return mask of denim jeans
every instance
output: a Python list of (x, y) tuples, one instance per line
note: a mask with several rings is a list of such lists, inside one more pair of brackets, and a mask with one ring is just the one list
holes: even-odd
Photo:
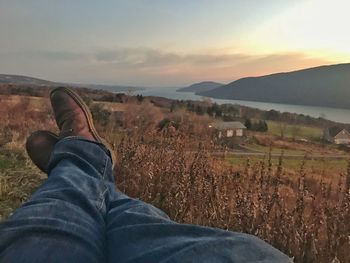
[(163, 262), (291, 262), (288, 257), (276, 249), (254, 236), (211, 228), (176, 223), (170, 220), (165, 213), (149, 204), (129, 197), (116, 190), (112, 173), (112, 165), (108, 150), (101, 144), (75, 137), (68, 137), (58, 142), (51, 157), (49, 167), (49, 177), (22, 207), (18, 208), (8, 220), (0, 224), (0, 263), (31, 262), (89, 263), (96, 262), (140, 262), (144, 263)]

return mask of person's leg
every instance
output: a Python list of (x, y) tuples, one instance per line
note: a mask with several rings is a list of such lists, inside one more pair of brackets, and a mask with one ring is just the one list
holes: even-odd
[(247, 262), (292, 262), (286, 255), (254, 236), (226, 231), (214, 228), (210, 228), (191, 225), (178, 224), (170, 220), (165, 213), (151, 205), (138, 200), (132, 199), (125, 195), (117, 191), (111, 191), (112, 184), (109, 185), (112, 200), (109, 205), (109, 209), (107, 213), (107, 248), (108, 262), (141, 262)]
[(105, 226), (106, 200), (108, 189), (105, 182), (106, 176), (111, 176), (112, 165), (111, 160), (113, 153), (102, 144), (103, 139), (99, 135), (94, 126), (91, 113), (88, 107), (79, 95), (69, 88), (61, 87), (51, 90), (50, 99), (56, 122), (60, 132), (58, 136), (48, 132), (36, 132), (27, 141), (26, 148), (29, 156), (42, 171), (49, 171), (49, 177), (23, 206), (15, 211), (9, 220), (0, 225), (0, 262), (103, 262), (105, 258)]
[(105, 198), (107, 194), (107, 189), (104, 178), (111, 175), (105, 172), (111, 170), (111, 161), (103, 147), (97, 143), (72, 137), (67, 137), (56, 144), (49, 166), (49, 177), (23, 206), (15, 211), (9, 219), (0, 225), (0, 262), (82, 262), (105, 262), (105, 223), (106, 205)]

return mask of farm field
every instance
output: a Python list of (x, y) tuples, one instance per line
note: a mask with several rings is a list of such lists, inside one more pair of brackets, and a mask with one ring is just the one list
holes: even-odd
[(254, 151), (263, 153), (267, 153), (271, 152), (273, 154), (283, 154), (281, 153), (288, 155), (304, 155), (307, 153), (304, 151), (295, 149), (286, 149), (279, 147), (270, 147), (257, 144), (247, 144), (249, 145), (244, 145), (244, 149), (245, 148), (250, 151)]
[[(345, 173), (347, 169), (348, 160), (344, 158), (334, 159), (319, 159), (321, 158), (313, 159), (305, 159), (298, 157), (299, 158), (284, 157), (283, 160), (283, 168), (291, 170), (298, 170), (304, 161), (305, 163), (305, 169), (310, 172), (317, 173), (334, 173), (338, 174)], [(252, 166), (257, 165), (268, 158), (268, 154), (264, 157), (255, 157), (257, 156), (249, 157), (240, 157), (236, 155), (232, 156), (228, 155), (225, 160), (234, 165), (241, 167), (245, 166), (248, 161)], [(277, 166), (279, 161), (279, 157), (273, 156), (271, 160), (273, 166)]]
[(268, 127), (268, 133), (275, 136), (281, 136), (281, 132), (285, 138), (291, 138), (309, 140), (319, 140), (321, 139), (323, 135), (323, 131), (321, 128), (309, 126), (298, 125), (286, 124), (273, 121), (267, 121)]

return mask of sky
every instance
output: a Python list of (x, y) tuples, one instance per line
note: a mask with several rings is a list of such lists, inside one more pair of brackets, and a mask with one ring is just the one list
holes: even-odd
[(349, 32), (350, 18), (350, 1), (344, 0), (178, 0), (32, 0), (0, 0), (0, 73), (26, 75), (61, 82), (70, 82), (162, 87), (174, 86), (178, 87), (209, 80), (227, 83), (242, 77), (255, 76), (288, 71), (327, 64), (350, 63), (350, 36)]

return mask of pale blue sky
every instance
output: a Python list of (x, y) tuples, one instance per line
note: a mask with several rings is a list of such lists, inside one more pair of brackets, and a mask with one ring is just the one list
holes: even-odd
[[(173, 1), (161, 0), (107, 0), (103, 1), (89, 0), (0, 0), (0, 73), (29, 75), (56, 81), (154, 86), (180, 86), (203, 80), (230, 81), (243, 76), (256, 75), (317, 65), (325, 63), (344, 62), (350, 57), (349, 37), (343, 37), (342, 30), (348, 17), (340, 11), (349, 6), (345, 0), (326, 1), (306, 0), (233, 1), (225, 0), (179, 0)], [(318, 22), (325, 19), (333, 19), (337, 20), (328, 27)], [(334, 25), (338, 25), (338, 29), (334, 31)], [(334, 13), (330, 12), (334, 6)]]

